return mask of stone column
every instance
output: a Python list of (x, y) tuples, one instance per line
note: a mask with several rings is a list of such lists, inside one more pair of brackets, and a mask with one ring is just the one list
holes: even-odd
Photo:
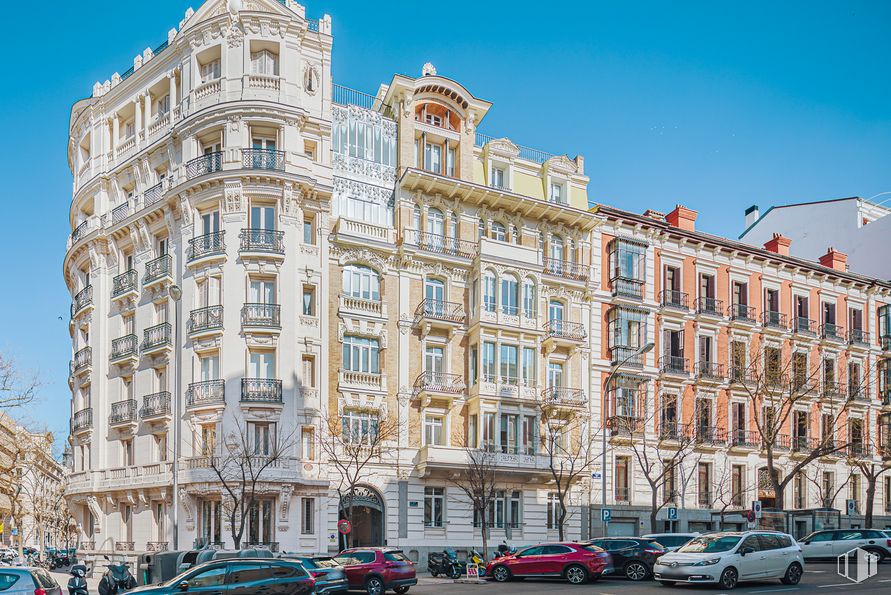
[(171, 114), (171, 124), (173, 121), (173, 112), (177, 103), (177, 93), (176, 72), (177, 71), (173, 70), (168, 73), (169, 83), (169, 103)]
[(144, 115), (145, 137), (148, 141), (149, 132), (149, 128), (151, 121), (151, 95), (148, 91), (144, 96)]
[(142, 130), (142, 113), (141, 96), (137, 96), (134, 101), (135, 105), (135, 119), (134, 134), (136, 138), (137, 142), (139, 137)]
[(120, 138), (120, 118), (116, 112), (112, 119), (112, 151), (113, 155), (116, 155), (116, 151), (119, 144)]

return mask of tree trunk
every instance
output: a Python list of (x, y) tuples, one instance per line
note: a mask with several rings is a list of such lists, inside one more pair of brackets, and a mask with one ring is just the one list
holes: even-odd
[(658, 510), (657, 506), (658, 498), (658, 493), (655, 488), (651, 488), (651, 500), (650, 523), (650, 533), (657, 533), (656, 522), (657, 524), (657, 514)]
[(488, 529), (487, 521), (485, 511), (480, 512), (481, 524), (482, 547), (483, 549), (482, 554), (484, 562), (488, 562), (489, 558), (487, 549), (488, 543), (487, 529)]
[(564, 528), (565, 520), (567, 515), (565, 506), (561, 497), (560, 502), (560, 509), (558, 517), (558, 529), (559, 541), (562, 542), (564, 541)]
[(878, 479), (877, 475), (873, 473), (865, 476), (867, 480), (866, 501), (865, 505), (866, 509), (864, 515), (864, 528), (871, 528), (873, 521), (873, 511)]

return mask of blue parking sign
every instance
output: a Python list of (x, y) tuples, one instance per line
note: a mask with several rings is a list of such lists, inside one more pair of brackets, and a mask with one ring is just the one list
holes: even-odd
[(611, 509), (604, 508), (602, 509), (601, 510), (601, 520), (604, 522), (610, 522), (612, 513)]
[(676, 521), (678, 518), (678, 509), (675, 507), (669, 507), (668, 510), (668, 520), (672, 521)]

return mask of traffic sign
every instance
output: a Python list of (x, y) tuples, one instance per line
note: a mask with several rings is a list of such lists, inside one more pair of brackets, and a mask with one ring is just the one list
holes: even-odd
[(467, 564), (466, 569), (467, 578), (473, 580), (479, 580), (479, 568), (477, 564)]
[(846, 513), (850, 516), (856, 514), (857, 504), (855, 499), (846, 499)]
[(762, 503), (760, 500), (752, 501), (752, 510), (755, 514), (755, 518), (758, 519), (762, 518)]
[(754, 524), (756, 520), (756, 513), (752, 510), (753, 511), (748, 511), (747, 515), (747, 519), (748, 523)]
[(338, 530), (340, 533), (345, 535), (351, 533), (351, 524), (349, 520), (345, 519), (340, 519), (337, 524)]
[(610, 522), (611, 520), (612, 513), (611, 509), (606, 508), (602, 508), (604, 509), (601, 509), (601, 520), (604, 522)]
[(670, 521), (674, 521), (678, 520), (678, 509), (675, 507), (669, 507), (668, 510), (668, 520)]
[(592, 473), (592, 479), (600, 479), (602, 478), (602, 474), (600, 472), (596, 472), (596, 471)]

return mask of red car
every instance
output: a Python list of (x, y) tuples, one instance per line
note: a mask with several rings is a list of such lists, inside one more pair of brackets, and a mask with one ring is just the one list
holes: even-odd
[(393, 548), (355, 548), (342, 551), (335, 559), (343, 566), (346, 573), (350, 589), (363, 589), (370, 595), (382, 595), (386, 590), (391, 590), (400, 595), (406, 593), (412, 585), (417, 584), (416, 572), (413, 564), (400, 550)]
[(562, 577), (572, 584), (582, 584), (590, 580), (596, 580), (603, 574), (611, 571), (611, 556), (604, 550), (595, 546), (572, 543), (552, 543), (527, 547), (515, 553), (491, 560), (486, 567), (486, 575), (499, 582), (505, 582), (514, 577), (552, 577), (557, 576)]

